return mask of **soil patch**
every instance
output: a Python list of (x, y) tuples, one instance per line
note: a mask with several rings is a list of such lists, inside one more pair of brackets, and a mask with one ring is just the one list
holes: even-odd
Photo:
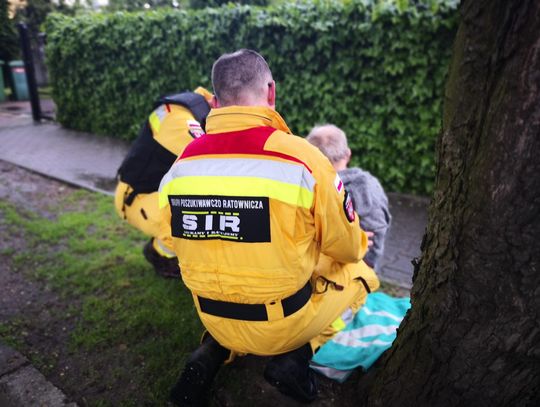
[[(77, 300), (67, 301), (56, 293), (43, 281), (33, 278), (33, 270), (19, 267), (15, 259), (18, 254), (30, 250), (29, 242), (15, 230), (8, 230), (4, 221), (0, 216), (0, 235), (7, 237), (0, 240), (0, 254), (2, 258), (0, 265), (0, 286), (3, 286), (0, 311), (0, 322), (11, 321), (11, 326), (15, 326), (22, 341), (17, 347), (32, 361), (40, 363), (42, 373), (58, 387), (64, 388), (62, 378), (65, 370), (69, 369), (70, 357), (66, 347), (71, 332), (77, 321), (76, 317), (68, 311), (78, 307)], [(49, 210), (75, 189), (53, 180), (46, 178), (0, 160), (0, 202), (8, 202), (16, 206), (40, 215), (54, 221), (55, 215)]]
[[(0, 322), (22, 312), (29, 313), (50, 312), (51, 306), (61, 301), (46, 285), (25, 277), (24, 272), (15, 265), (14, 258), (18, 253), (28, 250), (28, 242), (16, 231), (8, 230), (4, 221), (0, 217), (0, 235), (4, 237), (0, 242), (0, 251), (2, 258), (0, 265), (0, 286), (3, 286), (0, 311)], [(8, 202), (51, 219), (55, 216), (47, 209), (62, 198), (69, 188), (63, 184), (40, 176), (12, 165), (0, 160), (0, 201)]]

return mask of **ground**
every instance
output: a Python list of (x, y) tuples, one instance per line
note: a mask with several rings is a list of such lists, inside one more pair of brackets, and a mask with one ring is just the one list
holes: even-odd
[[(161, 396), (149, 397), (147, 387), (141, 386), (141, 380), (150, 381), (163, 379), (155, 376), (138, 378), (137, 372), (144, 371), (145, 359), (136, 352), (130, 352), (132, 345), (123, 343), (86, 348), (82, 352), (73, 340), (77, 327), (81, 326), (85, 297), (60, 291), (45, 278), (35, 275), (32, 271), (32, 263), (16, 261), (16, 254), (34, 250), (28, 240), (8, 226), (0, 210), (0, 256), (0, 286), (4, 287), (0, 304), (0, 338), (27, 356), (40, 371), (55, 385), (66, 393), (69, 398), (82, 406), (93, 405), (154, 405)], [(244, 357), (223, 368), (217, 378), (211, 397), (211, 406), (297, 406), (295, 402), (279, 393), (263, 379), (265, 358), (253, 357)], [(55, 222), (57, 218), (56, 207), (74, 191), (73, 187), (0, 161), (0, 203), (9, 203)], [(354, 406), (357, 399), (357, 384), (363, 374), (356, 373), (343, 385), (320, 377), (320, 397), (312, 406)], [(408, 295), (406, 291), (387, 287), (395, 295)], [(162, 284), (181, 284), (174, 281), (168, 281)]]

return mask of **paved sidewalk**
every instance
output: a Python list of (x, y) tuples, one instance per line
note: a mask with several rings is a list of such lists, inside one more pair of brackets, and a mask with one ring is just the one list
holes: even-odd
[(0, 159), (47, 176), (74, 185), (111, 195), (115, 186), (115, 174), (128, 148), (128, 144), (118, 140), (65, 129), (54, 123), (48, 122), (34, 123), (28, 115), (16, 115), (3, 113), (0, 109)]
[(8, 347), (0, 344), (0, 407), (76, 407), (75, 403), (69, 402), (63, 392), (48, 381), (39, 371), (35, 369), (25, 357), (19, 353)]

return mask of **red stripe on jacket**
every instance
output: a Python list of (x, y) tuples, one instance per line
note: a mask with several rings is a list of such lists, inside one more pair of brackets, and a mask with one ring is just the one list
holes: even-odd
[(270, 135), (277, 130), (271, 127), (263, 126), (235, 132), (231, 132), (211, 134), (206, 134), (194, 140), (187, 146), (182, 154), (178, 159), (206, 155), (235, 154), (245, 154), (269, 156), (282, 158), (302, 164), (310, 173), (312, 172), (308, 165), (299, 159), (293, 156), (278, 152), (265, 150), (264, 147)]

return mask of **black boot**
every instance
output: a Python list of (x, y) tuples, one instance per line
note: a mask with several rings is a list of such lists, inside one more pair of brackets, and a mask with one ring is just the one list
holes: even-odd
[(315, 374), (309, 367), (309, 362), (312, 356), (311, 346), (307, 344), (300, 348), (282, 355), (274, 356), (267, 364), (264, 374), (265, 379), (272, 385), (276, 387), (279, 391), (303, 403), (308, 403), (314, 400), (317, 396), (317, 386)]
[(153, 239), (150, 239), (143, 248), (143, 253), (146, 259), (149, 263), (153, 265), (155, 272), (162, 277), (169, 278), (180, 278), (180, 270), (177, 257), (169, 258), (163, 256), (158, 253), (153, 246)]
[(209, 393), (210, 387), (220, 367), (229, 356), (229, 350), (223, 347), (208, 334), (202, 343), (190, 356), (178, 381), (171, 390), (170, 395), (171, 402), (177, 406), (204, 406), (206, 403), (206, 397)]

